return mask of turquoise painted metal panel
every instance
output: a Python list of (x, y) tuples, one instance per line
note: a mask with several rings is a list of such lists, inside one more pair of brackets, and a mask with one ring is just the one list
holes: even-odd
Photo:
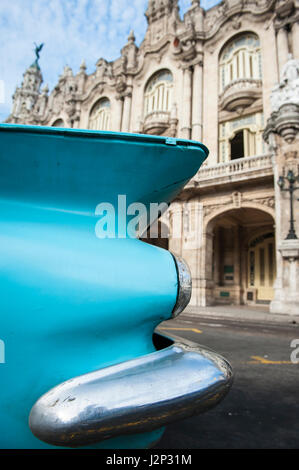
[[(102, 239), (96, 238), (95, 229), (98, 218), (95, 214), (96, 206), (103, 201), (118, 206), (118, 195), (125, 195), (127, 203), (142, 202), (148, 209), (151, 202), (171, 202), (190, 178), (195, 174), (209, 152), (202, 144), (159, 137), (10, 125), (0, 125), (0, 338), (5, 348), (5, 361), (0, 362), (0, 448), (52, 448), (33, 435), (28, 425), (30, 410), (39, 397), (55, 386), (74, 377), (155, 352), (152, 333), (159, 323), (171, 317), (178, 295), (178, 277), (174, 259), (169, 252), (131, 237)], [(96, 448), (130, 448), (147, 447), (162, 434), (162, 428), (131, 436), (125, 436), (92, 445)]]

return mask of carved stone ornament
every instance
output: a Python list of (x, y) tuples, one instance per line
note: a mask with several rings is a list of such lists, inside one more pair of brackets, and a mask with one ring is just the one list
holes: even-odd
[(65, 110), (67, 114), (70, 118), (73, 117), (76, 111), (76, 100), (71, 97), (65, 102)]
[(297, 162), (298, 160), (298, 152), (296, 151), (289, 151), (284, 154), (284, 159), (285, 157), (286, 162), (290, 163)]
[(289, 151), (284, 153), (284, 156), (283, 154), (285, 164), (284, 165), (284, 174), (287, 174), (289, 170), (291, 170), (295, 173), (297, 173), (298, 167), (298, 152), (294, 150), (295, 151)]
[(275, 9), (276, 13), (278, 19), (284, 19), (290, 16), (293, 12), (295, 7), (294, 5), (294, 1), (290, 0), (277, 0)]
[(196, 56), (196, 42), (195, 37), (191, 36), (187, 38), (179, 40), (177, 37), (173, 42), (173, 54), (176, 59), (184, 61), (189, 61), (193, 60)]
[(288, 60), (282, 70), (280, 83), (276, 85), (271, 94), (270, 100), (273, 111), (277, 111), (283, 104), (290, 103), (299, 105), (299, 60), (294, 60), (292, 56), (293, 55), (289, 54)]
[(289, 143), (293, 142), (296, 136), (299, 131), (299, 105), (295, 104), (283, 104), (279, 109), (279, 111), (273, 113), (268, 121), (266, 128), (263, 135), (264, 139), (269, 143), (269, 138), (271, 133), (281, 135), (286, 142)]
[(282, 70), (280, 83), (276, 85), (271, 94), (270, 99), (273, 111), (271, 116), (268, 121), (264, 134), (264, 138), (268, 143), (270, 134), (272, 133), (281, 135), (287, 143), (291, 143), (299, 131), (299, 60), (295, 60), (290, 53), (288, 60)]
[(177, 9), (177, 0), (149, 0), (147, 12), (146, 10), (145, 15), (149, 24), (156, 21), (166, 15), (169, 15), (174, 11), (172, 10)]
[(213, 212), (217, 212), (221, 207), (222, 209), (225, 205), (229, 205), (231, 204), (231, 200), (228, 200), (224, 201), (220, 201), (219, 204), (208, 205), (203, 208), (204, 217), (206, 217), (213, 213)]
[(231, 24), (232, 28), (236, 30), (240, 29), (242, 25), (242, 23), (239, 16), (234, 16), (231, 22)]
[(107, 73), (108, 65), (107, 61), (104, 59), (102, 58), (97, 62), (96, 67), (96, 78), (99, 80), (103, 80)]
[(126, 82), (126, 78), (125, 74), (119, 74), (116, 79), (115, 86), (117, 93), (121, 94), (125, 91), (127, 86)]
[(270, 196), (263, 198), (259, 199), (258, 198), (256, 202), (263, 205), (267, 206), (271, 208), (274, 208), (275, 204), (275, 200), (274, 196)]
[(278, 249), (280, 252), (283, 258), (288, 260), (289, 262), (293, 262), (297, 259), (299, 258), (299, 239), (294, 239), (296, 240), (284, 240), (279, 244)]
[(242, 193), (238, 192), (233, 192), (232, 195), (232, 201), (235, 208), (240, 208), (242, 204)]

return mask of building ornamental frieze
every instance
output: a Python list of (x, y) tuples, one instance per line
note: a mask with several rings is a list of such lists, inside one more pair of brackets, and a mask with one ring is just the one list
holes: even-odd
[(253, 203), (260, 204), (266, 206), (270, 208), (274, 208), (275, 206), (275, 200), (274, 196), (267, 196), (269, 197), (264, 197), (256, 198), (252, 200)]
[(224, 0), (218, 5), (207, 12), (204, 23), (205, 33), (205, 39), (212, 39), (217, 34), (219, 30), (223, 33), (223, 25), (229, 21), (227, 27), (236, 30), (240, 29), (242, 24), (241, 19), (246, 13), (254, 17), (254, 21), (263, 21), (269, 18), (269, 14), (273, 14), (273, 9), (275, 4), (275, 0), (269, 1), (244, 0), (240, 1), (236, 0)]
[(244, 193), (236, 191), (231, 194), (230, 197), (223, 198), (216, 204), (210, 204), (204, 205), (203, 211), (204, 217), (210, 219), (229, 210), (239, 209), (243, 207), (263, 210), (265, 206), (272, 211), (275, 207), (275, 199), (274, 195), (264, 196), (263, 194), (253, 197), (249, 197)]

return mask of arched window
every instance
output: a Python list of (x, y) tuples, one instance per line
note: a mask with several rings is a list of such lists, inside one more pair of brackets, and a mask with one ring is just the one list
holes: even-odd
[(223, 163), (228, 161), (245, 157), (256, 156), (264, 154), (266, 150), (264, 141), (262, 137), (264, 126), (264, 117), (262, 112), (260, 112), (221, 123), (219, 126), (219, 162)]
[(62, 119), (57, 119), (52, 125), (52, 127), (65, 127), (64, 122)]
[(111, 108), (110, 101), (106, 98), (102, 98), (94, 105), (91, 111), (89, 118), (89, 129), (94, 130), (99, 130), (108, 131), (110, 130), (111, 116)]
[(154, 112), (170, 112), (172, 104), (173, 78), (171, 72), (167, 70), (161, 70), (152, 77), (148, 83), (145, 89), (144, 100), (144, 117)]
[(220, 75), (219, 79), (220, 87), (220, 93), (222, 93), (226, 86), (235, 80), (242, 79), (262, 79), (261, 52), (259, 38), (253, 33), (245, 33), (234, 38), (227, 44), (220, 55), (219, 64), (219, 71)]

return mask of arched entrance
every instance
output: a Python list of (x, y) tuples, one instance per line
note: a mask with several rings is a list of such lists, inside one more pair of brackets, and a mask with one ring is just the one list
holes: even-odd
[(274, 219), (270, 214), (258, 209), (249, 208), (232, 209), (220, 214), (209, 222), (207, 230), (212, 236), (208, 238), (212, 249), (207, 248), (207, 252), (211, 252), (211, 271), (209, 276), (212, 281), (211, 301), (215, 304), (256, 304), (269, 303), (273, 298), (273, 285), (276, 273)]

